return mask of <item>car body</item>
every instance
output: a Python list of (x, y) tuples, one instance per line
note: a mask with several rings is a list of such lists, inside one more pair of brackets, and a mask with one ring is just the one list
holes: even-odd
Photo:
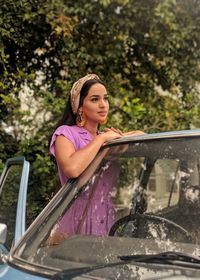
[[(200, 134), (200, 129), (158, 133), (123, 137), (105, 144), (88, 168), (77, 178), (68, 181), (55, 196), (25, 232), (25, 206), (29, 172), (29, 164), (23, 159), (14, 159), (9, 161), (2, 175), (1, 184), (5, 185), (5, 181), (14, 182), (8, 175), (4, 178), (13, 162), (21, 166), (21, 180), (18, 180), (19, 190), (15, 231), (9, 250), (5, 245), (5, 237), (6, 221), (1, 221), (0, 228), (1, 254), (0, 279), (101, 279), (136, 279), (140, 280), (155, 279), (200, 279)], [(67, 233), (59, 239), (54, 239), (61, 224)], [(107, 232), (102, 233), (104, 228), (108, 228)]]

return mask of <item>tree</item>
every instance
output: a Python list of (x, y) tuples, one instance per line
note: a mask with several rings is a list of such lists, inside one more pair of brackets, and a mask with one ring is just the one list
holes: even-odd
[[(89, 72), (95, 72), (107, 83), (112, 107), (108, 125), (112, 124), (126, 130), (133, 129), (143, 129), (147, 132), (176, 129), (183, 129), (199, 125), (199, 86), (200, 26), (199, 21), (200, 3), (196, 0), (108, 0), (90, 1), (52, 0), (45, 1), (23, 0), (19, 1), (9, 0), (5, 1), (0, 0), (1, 9), (0, 14), (0, 102), (1, 120), (0, 133), (1, 141), (0, 150), (1, 166), (7, 157), (18, 154), (23, 154), (31, 161), (34, 175), (31, 179), (32, 188), (36, 203), (32, 203), (32, 210), (35, 216), (50, 199), (56, 183), (55, 174), (56, 170), (47, 153), (48, 140), (55, 124), (58, 120), (65, 105), (68, 91), (75, 80)], [(47, 177), (49, 182), (47, 187), (46, 182)]]
[[(0, 129), (1, 141), (0, 151), (1, 167), (8, 157), (19, 154), (24, 154), (27, 159), (31, 161), (33, 172), (30, 180), (31, 190), (30, 198), (31, 197), (39, 200), (36, 204), (32, 199), (32, 207), (31, 211), (34, 215), (38, 213), (44, 205), (48, 202), (51, 191), (55, 185), (55, 180), (51, 180), (54, 176), (50, 175), (50, 181), (47, 187), (45, 183), (46, 174), (53, 170), (52, 174), (56, 172), (51, 163), (47, 151), (47, 139), (49, 135), (46, 115), (59, 110), (59, 106), (64, 104), (58, 100), (62, 93), (59, 81), (62, 77), (62, 61), (63, 57), (62, 52), (66, 42), (70, 43), (72, 30), (76, 25), (76, 18), (65, 16), (66, 7), (59, 1), (26, 1), (28, 0), (16, 1), (9, 0), (7, 1), (1, 1), (0, 22), (0, 35), (1, 39), (0, 46), (0, 96), (1, 124)], [(53, 110), (48, 109), (53, 105)], [(61, 87), (64, 89), (65, 82)], [(36, 118), (37, 122), (33, 122)], [(28, 97), (27, 101), (24, 99)]]

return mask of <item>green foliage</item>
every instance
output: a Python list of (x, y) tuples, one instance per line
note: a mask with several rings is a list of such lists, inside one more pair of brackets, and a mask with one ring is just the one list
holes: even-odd
[(57, 170), (48, 155), (48, 141), (54, 127), (61, 115), (72, 83), (78, 78), (89, 72), (96, 72), (107, 85), (110, 97), (111, 111), (107, 126), (113, 125), (125, 130), (136, 129), (143, 129), (147, 132), (189, 128), (193, 126), (199, 126), (200, 28), (200, 2), (195, 0), (125, 0), (78, 1), (66, 0), (28, 1), (0, 0), (0, 112), (1, 116), (0, 135), (0, 169), (8, 157), (18, 154), (24, 154), (31, 162), (32, 168), (30, 206), (30, 217), (35, 217), (49, 200), (54, 192), (57, 181), (55, 174)]

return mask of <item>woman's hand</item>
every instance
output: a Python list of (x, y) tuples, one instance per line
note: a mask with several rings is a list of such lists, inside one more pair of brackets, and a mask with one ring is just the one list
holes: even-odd
[(111, 128), (107, 128), (103, 130), (105, 131), (99, 135), (99, 136), (103, 138), (104, 142), (106, 142), (114, 139), (121, 138), (123, 135), (121, 131), (116, 129)]
[(123, 133), (124, 136), (132, 135), (135, 136), (147, 134), (142, 131), (138, 130), (134, 130), (132, 131), (131, 131)]
[(105, 127), (104, 132), (113, 131), (121, 135), (122, 136), (123, 136), (123, 132), (119, 129), (112, 127), (110, 128), (106, 128)]
[(121, 135), (122, 136), (134, 135), (135, 136), (142, 135), (146, 134), (142, 131), (140, 130), (135, 130), (127, 132), (123, 132), (119, 129), (117, 129), (112, 127), (110, 128), (105, 128), (104, 130), (105, 132), (109, 131), (113, 131)]

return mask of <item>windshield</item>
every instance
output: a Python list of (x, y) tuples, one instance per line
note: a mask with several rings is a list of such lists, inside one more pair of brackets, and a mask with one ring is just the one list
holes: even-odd
[(188, 138), (143, 140), (139, 142), (119, 143), (112, 146), (105, 147), (86, 171), (77, 179), (67, 184), (57, 195), (43, 216), (32, 226), (17, 252), (18, 256), (34, 264), (51, 267), (56, 270), (79, 268), (92, 265), (101, 265), (119, 261), (118, 256), (140, 254), (151, 254), (169, 251), (175, 251), (200, 256), (199, 246), (200, 240), (199, 228), (200, 224), (200, 138)]

